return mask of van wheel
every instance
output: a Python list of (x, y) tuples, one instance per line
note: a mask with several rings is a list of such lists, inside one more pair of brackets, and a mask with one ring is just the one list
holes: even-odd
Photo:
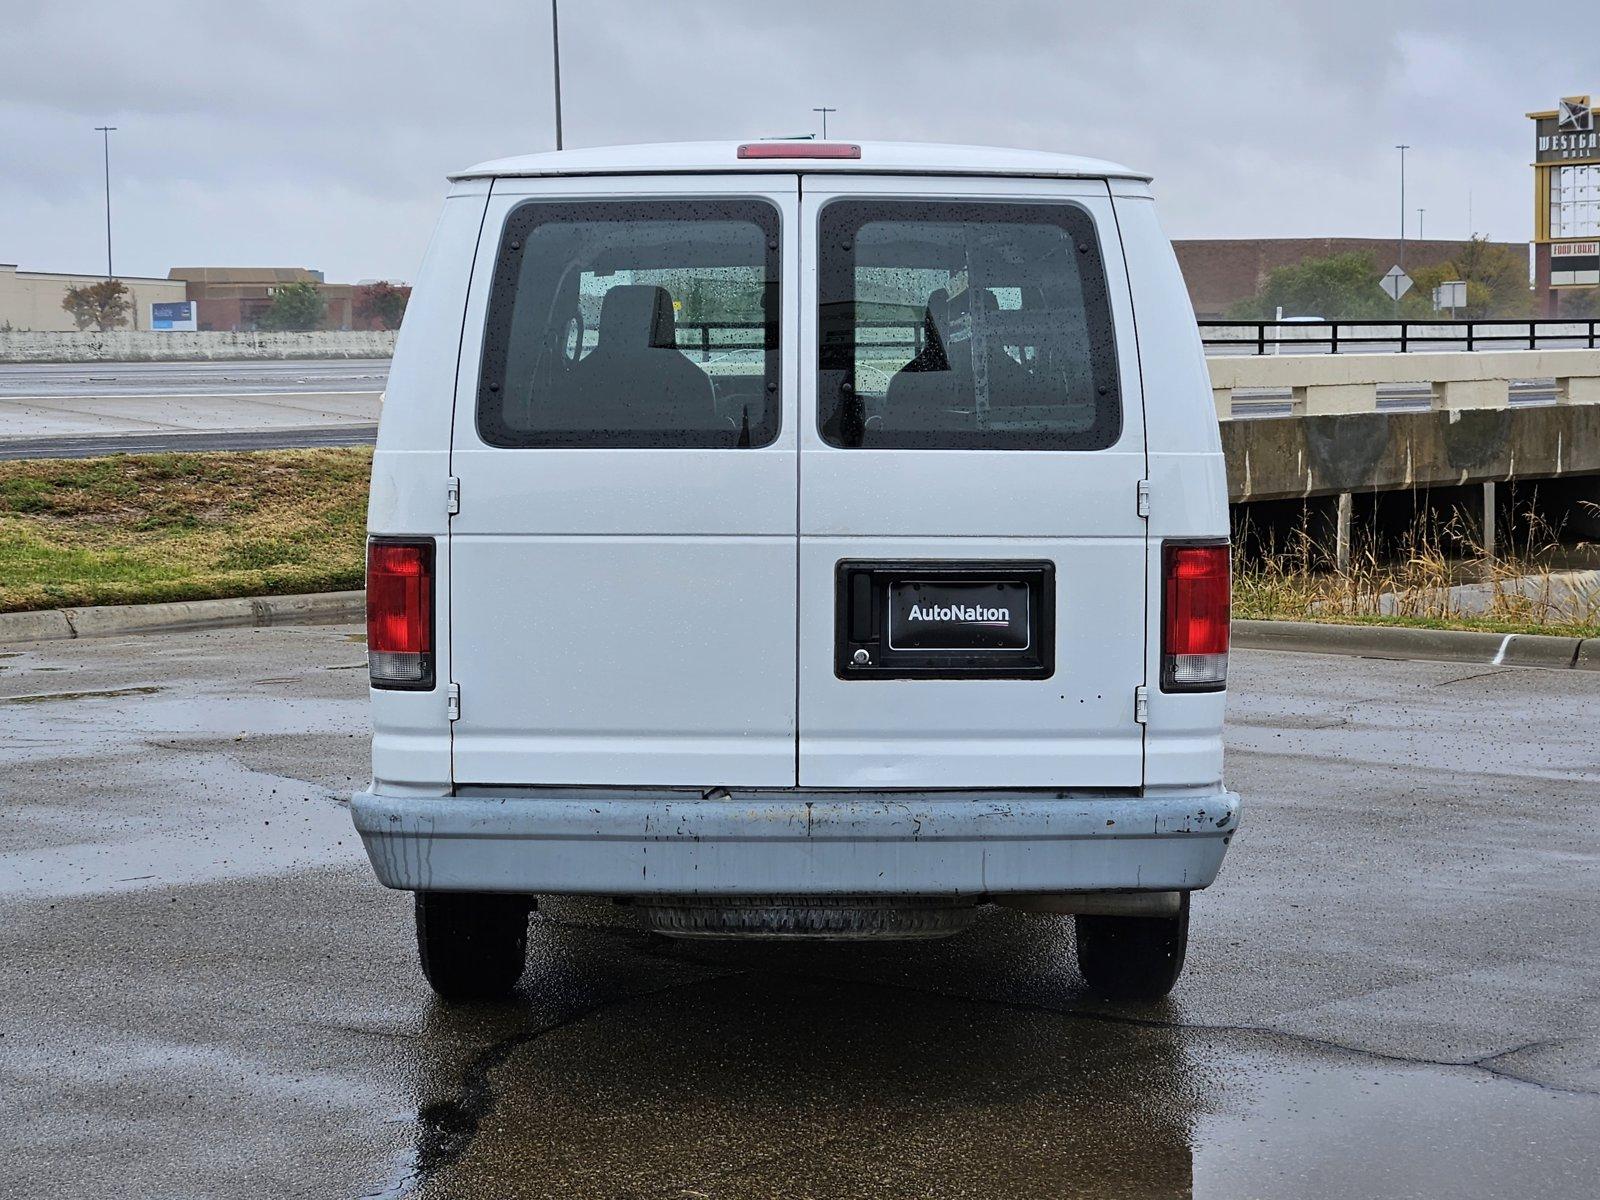
[(1190, 896), (1186, 891), (1181, 897), (1179, 912), (1171, 917), (1144, 917), (1081, 915), (1075, 917), (1077, 954), (1081, 975), (1093, 991), (1107, 998), (1154, 1000), (1167, 996), (1175, 984), (1184, 966), (1188, 936)]
[(419, 957), (424, 975), (435, 992), (445, 1000), (492, 1000), (508, 998), (523, 972), (526, 960), (528, 917), (533, 905), (530, 897), (506, 894), (420, 891), (415, 894), (415, 917)]

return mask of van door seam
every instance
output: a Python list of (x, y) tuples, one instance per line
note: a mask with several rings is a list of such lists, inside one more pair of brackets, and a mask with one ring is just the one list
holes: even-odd
[[(460, 401), (462, 357), (474, 283), (477, 278), (477, 265), (489, 208), (492, 203), (496, 179), (491, 178), (484, 199), (464, 296), (457, 350), (454, 388), (452, 394), (447, 461), (447, 474), (454, 478), (458, 473), (454, 464), (455, 429)], [(453, 598), (455, 571), (453, 536), (453, 518), (446, 516), (445, 540), (451, 551), (448, 557), (449, 568), (444, 582), (449, 598), (447, 609), (449, 616), (445, 635), (449, 649), (448, 668), (449, 682), (456, 682), (456, 658), (453, 638), (455, 623)], [(453, 793), (456, 779), (455, 745), (457, 721), (447, 720), (451, 787)], [(475, 388), (472, 402), (476, 402)]]
[[(794, 472), (795, 492), (795, 551), (794, 623), (795, 635), (794, 685), (794, 781), (797, 788), (800, 784), (801, 691), (801, 618), (802, 614), (801, 489), (803, 418), (801, 408), (805, 401), (800, 384), (804, 374), (803, 341), (798, 335), (805, 324), (801, 309), (803, 303), (804, 223), (803, 175), (796, 173), (795, 178), (795, 227), (794, 232), (793, 293), (796, 297), (795, 310), (787, 324), (796, 336), (795, 349), (796, 373), (793, 379), (795, 458)], [(780, 346), (786, 332), (780, 327)]]

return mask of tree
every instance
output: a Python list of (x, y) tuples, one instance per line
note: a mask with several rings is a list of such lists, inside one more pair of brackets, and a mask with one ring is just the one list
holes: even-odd
[(410, 289), (399, 287), (384, 281), (379, 281), (359, 287), (357, 291), (354, 308), (355, 315), (364, 320), (376, 320), (383, 330), (399, 329), (409, 299)]
[(62, 308), (70, 313), (79, 331), (87, 330), (92, 325), (101, 332), (124, 325), (132, 308), (127, 287), (120, 280), (109, 279), (95, 284), (68, 287), (62, 301)]
[(272, 331), (309, 331), (319, 327), (324, 317), (326, 302), (319, 288), (314, 282), (305, 281), (280, 285), (274, 292), (271, 305), (259, 320), (262, 328)]
[(1273, 269), (1257, 296), (1234, 305), (1229, 311), (1230, 318), (1244, 320), (1272, 320), (1280, 306), (1285, 317), (1318, 317), (1329, 320), (1349, 320), (1384, 317), (1393, 314), (1393, 301), (1379, 288), (1380, 273), (1369, 253), (1349, 252)]
[(1463, 281), (1467, 283), (1466, 308), (1454, 311), (1456, 316), (1473, 319), (1526, 317), (1532, 312), (1533, 298), (1529, 289), (1526, 257), (1508, 248), (1491, 244), (1483, 237), (1475, 236), (1448, 262), (1411, 271), (1415, 286), (1402, 300), (1403, 316), (1415, 319), (1425, 319), (1436, 315), (1432, 303), (1433, 290), (1440, 284), (1449, 281)]

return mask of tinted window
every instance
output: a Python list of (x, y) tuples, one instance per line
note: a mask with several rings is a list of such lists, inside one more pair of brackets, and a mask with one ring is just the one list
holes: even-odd
[(820, 235), (819, 419), (825, 440), (842, 447), (1096, 450), (1114, 444), (1122, 429), (1116, 354), (1104, 272), (1092, 219), (1077, 206), (840, 200), (822, 209)]
[(769, 444), (778, 430), (778, 213), (763, 201), (680, 201), (557, 203), (533, 202), (514, 208), (506, 223), (491, 291), (478, 398), (478, 428), (486, 443), (511, 447), (743, 447)]

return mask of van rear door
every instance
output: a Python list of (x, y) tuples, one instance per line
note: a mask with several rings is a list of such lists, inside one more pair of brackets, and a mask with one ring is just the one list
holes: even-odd
[(450, 663), (461, 698), (453, 732), (453, 779), (459, 784), (791, 786), (795, 783), (796, 499), (795, 344), (779, 327), (795, 313), (796, 176), (501, 179), (494, 184), (478, 248), (458, 382), (452, 463), (460, 500), (450, 531)]
[(1097, 180), (988, 180), (809, 175), (802, 180), (802, 226), (808, 233), (802, 310), (801, 389), (818, 407), (800, 431), (800, 620), (799, 783), (811, 787), (1136, 787), (1142, 783), (1143, 753), (1135, 690), (1145, 684), (1146, 532), (1138, 497), (1145, 470), (1144, 415), (1129, 293), (1107, 184)]

